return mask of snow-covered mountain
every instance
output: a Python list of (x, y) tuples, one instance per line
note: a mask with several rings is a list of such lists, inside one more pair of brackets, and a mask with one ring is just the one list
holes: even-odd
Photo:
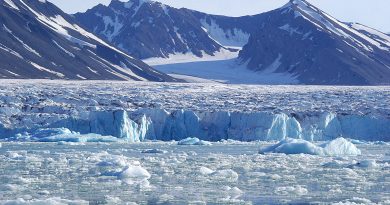
[(324, 12), (303, 0), (291, 0), (288, 4), (279, 9), (262, 14), (263, 20), (256, 33), (251, 36), (248, 44), (244, 47), (239, 56), (249, 69), (262, 73), (282, 73), (296, 79), (301, 83), (308, 84), (331, 84), (354, 85), (371, 85), (390, 84), (390, 37), (376, 30), (360, 24), (354, 23), (349, 24), (341, 22)]
[(117, 0), (113, 0), (108, 6), (99, 5), (91, 9), (84, 13), (78, 13), (74, 15), (77, 20), (90, 31), (106, 39), (130, 54), (136, 57), (143, 59), (154, 57), (159, 57), (166, 58), (170, 55), (177, 54), (189, 54), (200, 57), (207, 55), (212, 56), (217, 52), (231, 50), (231, 47), (241, 47), (247, 43), (250, 33), (254, 30), (256, 22), (256, 16), (249, 16), (236, 18), (230, 17), (211, 15), (187, 9), (178, 9), (156, 2), (144, 0), (131, 0), (124, 2)]
[[(214, 64), (198, 63), (194, 65), (181, 64), (185, 67), (196, 68), (191, 70), (185, 70), (178, 62), (187, 62), (190, 55), (201, 57), (198, 61), (215, 57), (218, 62), (219, 75), (214, 73), (210, 79), (227, 82), (234, 82), (246, 83), (245, 79), (238, 79), (233, 81), (229, 78), (225, 79), (229, 72), (239, 72), (247, 67), (256, 73), (248, 83), (281, 84), (330, 84), (353, 85), (367, 85), (390, 84), (390, 37), (376, 30), (357, 23), (343, 23), (303, 0), (292, 0), (281, 8), (255, 16), (231, 17), (211, 15), (187, 9), (176, 9), (157, 2), (142, 0), (131, 0), (127, 2), (113, 0), (109, 6), (99, 5), (89, 10), (85, 13), (79, 13), (74, 15), (77, 20), (90, 31), (111, 42), (130, 54), (143, 59), (157, 57), (170, 58), (160, 70), (170, 72), (204, 78), (208, 76), (205, 70), (200, 76), (198, 67), (210, 67)], [(239, 48), (244, 47), (237, 60), (222, 57), (218, 54), (229, 52), (228, 48), (234, 47)], [(174, 68), (168, 63), (177, 60)], [(224, 65), (228, 69), (226, 73), (221, 70)], [(231, 59), (226, 63), (219, 60)], [(152, 64), (160, 64), (151, 60)]]
[(64, 79), (92, 79), (154, 81), (176, 81), (172, 77), (156, 71), (141, 61), (134, 58), (111, 46), (102, 40), (78, 26), (72, 17), (62, 11), (51, 3), (44, 0), (0, 0), (0, 78), (41, 78)]

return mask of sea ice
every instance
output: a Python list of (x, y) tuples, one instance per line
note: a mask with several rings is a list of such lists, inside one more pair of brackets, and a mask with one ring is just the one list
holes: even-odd
[(89, 202), (82, 200), (68, 200), (56, 197), (53, 198), (39, 199), (24, 200), (26, 199), (21, 198), (14, 200), (0, 201), (0, 204), (5, 205), (70, 205), (68, 204), (77, 205), (87, 205), (90, 203)]
[(352, 143), (343, 138), (339, 138), (318, 146), (312, 143), (305, 140), (299, 139), (293, 139), (289, 138), (284, 140), (283, 140), (276, 144), (262, 149), (259, 152), (260, 154), (269, 153), (299, 154), (321, 155), (326, 156), (353, 156), (360, 155), (361, 151)]

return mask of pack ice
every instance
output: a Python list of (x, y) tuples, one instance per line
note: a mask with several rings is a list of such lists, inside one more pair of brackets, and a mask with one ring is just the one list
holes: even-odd
[(78, 142), (111, 141), (141, 142), (148, 140), (177, 141), (189, 138), (188, 144), (197, 140), (211, 141), (230, 140), (249, 141), (260, 140), (264, 141), (279, 140), (290, 138), (312, 141), (322, 141), (331, 140), (341, 137), (369, 141), (389, 141), (390, 125), (388, 101), (390, 93), (388, 87), (336, 87), (274, 86), (229, 86), (214, 84), (179, 84), (99, 82), (98, 86), (92, 82), (77, 83), (60, 81), (56, 82), (22, 81), (18, 82), (4, 81), (0, 93), (0, 138), (11, 140), (42, 141), (74, 141)]

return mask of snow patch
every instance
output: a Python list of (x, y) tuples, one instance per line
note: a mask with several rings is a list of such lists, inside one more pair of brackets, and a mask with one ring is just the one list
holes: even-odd
[(65, 75), (59, 72), (53, 71), (37, 64), (33, 62), (30, 62), (31, 66), (32, 65), (39, 70), (47, 72), (55, 75), (61, 78), (64, 78), (65, 76)]
[(7, 6), (9, 6), (14, 9), (20, 11), (20, 9), (16, 6), (12, 0), (4, 0), (5, 3), (9, 5)]
[(61, 46), (54, 40), (53, 39), (53, 43), (64, 52), (70, 56), (74, 58), (75, 58), (75, 55), (67, 50)]
[(212, 39), (218, 43), (223, 46), (232, 47), (242, 47), (248, 43), (249, 38), (249, 34), (241, 30), (236, 28), (232, 29), (228, 29), (226, 30), (222, 28), (218, 25), (214, 19), (211, 19), (210, 22), (207, 22), (206, 19), (201, 19), (201, 23), (204, 29)]

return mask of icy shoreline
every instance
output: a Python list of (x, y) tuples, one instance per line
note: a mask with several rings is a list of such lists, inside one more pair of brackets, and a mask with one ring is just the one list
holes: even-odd
[(77, 135), (83, 135), (91, 141), (111, 141), (117, 138), (130, 142), (136, 142), (148, 140), (177, 141), (190, 137), (196, 137), (201, 140), (212, 141), (228, 140), (251, 141), (259, 140), (263, 141), (280, 140), (287, 138), (297, 138), (312, 141), (326, 141), (341, 137), (367, 141), (390, 141), (390, 108), (388, 104), (390, 97), (390, 87), (340, 87), (318, 86), (259, 86), (208, 84), (136, 83), (100, 81), (95, 82), (20, 80), (16, 81), (0, 80), (0, 139), (19, 140), (26, 140), (60, 135), (73, 141), (77, 140)]

